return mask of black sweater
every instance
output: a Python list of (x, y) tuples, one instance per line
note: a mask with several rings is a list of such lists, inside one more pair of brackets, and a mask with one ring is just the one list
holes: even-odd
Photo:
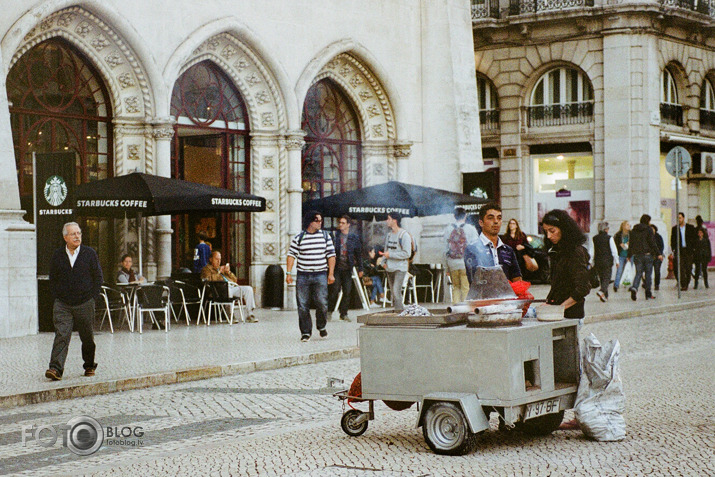
[(90, 247), (81, 245), (73, 268), (70, 264), (70, 261), (66, 251), (66, 247), (62, 247), (56, 250), (53, 255), (49, 273), (50, 287), (53, 297), (70, 306), (76, 306), (94, 298), (99, 295), (103, 281), (103, 275), (96, 251)]
[(561, 248), (556, 245), (549, 252), (551, 263), (551, 289), (545, 302), (555, 305), (560, 305), (569, 298), (573, 298), (577, 303), (564, 311), (564, 318), (583, 318), (585, 314), (584, 305), (585, 298), (590, 291), (590, 287), (588, 267), (589, 255), (585, 248), (579, 245), (574, 248)]

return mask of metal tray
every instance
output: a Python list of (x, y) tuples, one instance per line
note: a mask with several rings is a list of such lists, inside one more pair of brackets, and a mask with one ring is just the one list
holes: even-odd
[(459, 325), (467, 322), (467, 313), (448, 313), (446, 309), (431, 309), (432, 316), (399, 316), (399, 314), (393, 311), (385, 311), (362, 315), (357, 317), (357, 322), (370, 326), (404, 326), (427, 327), (438, 327)]

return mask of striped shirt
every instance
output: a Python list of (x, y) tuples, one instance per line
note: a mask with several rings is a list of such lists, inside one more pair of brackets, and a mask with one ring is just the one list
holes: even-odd
[(287, 255), (293, 257), (297, 260), (297, 271), (311, 273), (320, 272), (324, 272), (328, 270), (328, 264), (327, 259), (336, 256), (334, 245), (332, 240), (327, 232), (320, 230), (315, 233), (311, 234), (304, 231), (295, 236), (291, 241), (290, 247)]

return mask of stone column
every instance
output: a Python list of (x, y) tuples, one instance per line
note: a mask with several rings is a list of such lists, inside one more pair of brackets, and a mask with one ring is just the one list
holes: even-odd
[[(152, 133), (155, 144), (155, 174), (162, 177), (171, 177), (171, 153), (170, 146), (174, 135), (173, 122), (167, 119), (154, 122)], [(156, 257), (157, 269), (156, 274), (158, 279), (162, 279), (170, 277), (172, 269), (172, 258), (171, 254), (172, 240), (171, 217), (167, 215), (163, 215), (156, 218), (156, 247), (154, 255)]]
[[(289, 222), (289, 226), (286, 239), (288, 244), (292, 237), (301, 231), (302, 227), (302, 149), (305, 144), (304, 138), (305, 134), (302, 130), (288, 131), (284, 144), (287, 151), (287, 203)], [(295, 295), (295, 281), (285, 288), (286, 292), (284, 299), (284, 308), (288, 310), (297, 310), (297, 305)], [(296, 271), (295, 265), (292, 271)], [(282, 205), (281, 210), (285, 210)]]
[(36, 243), (35, 226), (22, 219), (25, 213), (20, 207), (19, 192), (12, 138), (8, 101), (6, 95), (5, 80), (6, 74), (1, 74), (0, 79), (0, 248), (3, 252), (0, 256), (0, 338), (14, 337), (38, 333), (38, 308), (36, 256)]

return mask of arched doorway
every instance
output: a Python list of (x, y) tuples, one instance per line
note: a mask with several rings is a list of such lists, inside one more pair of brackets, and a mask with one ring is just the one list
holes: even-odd
[[(357, 189), (362, 185), (362, 163), (361, 138), (359, 122), (353, 107), (339, 88), (332, 80), (326, 78), (315, 83), (308, 91), (303, 110), (302, 128), (305, 133), (305, 145), (302, 156), (302, 178), (303, 202)], [(329, 228), (334, 224), (327, 217), (324, 227)]]
[[(33, 154), (58, 155), (74, 154), (76, 185), (113, 176), (112, 111), (108, 92), (98, 72), (82, 54), (62, 38), (53, 38), (38, 44), (18, 59), (9, 72), (6, 85), (9, 102), (16, 162), (22, 208), (27, 212), (25, 219), (33, 223)], [(115, 269), (115, 252), (112, 246), (112, 220), (82, 217), (78, 220), (83, 229), (83, 243), (97, 249), (106, 277), (110, 277)]]
[[(174, 139), (172, 143), (172, 177), (250, 193), (249, 140), (248, 117), (243, 99), (228, 77), (213, 62), (206, 60), (191, 67), (183, 73), (174, 86), (171, 104), (171, 114), (176, 120)], [(172, 218), (174, 235), (172, 251), (175, 263), (182, 267), (191, 268), (194, 245), (198, 242), (197, 233), (205, 232), (213, 248), (221, 250), (223, 259), (235, 267), (239, 283), (248, 284), (251, 252), (250, 233), (250, 213), (238, 213), (186, 214)]]

